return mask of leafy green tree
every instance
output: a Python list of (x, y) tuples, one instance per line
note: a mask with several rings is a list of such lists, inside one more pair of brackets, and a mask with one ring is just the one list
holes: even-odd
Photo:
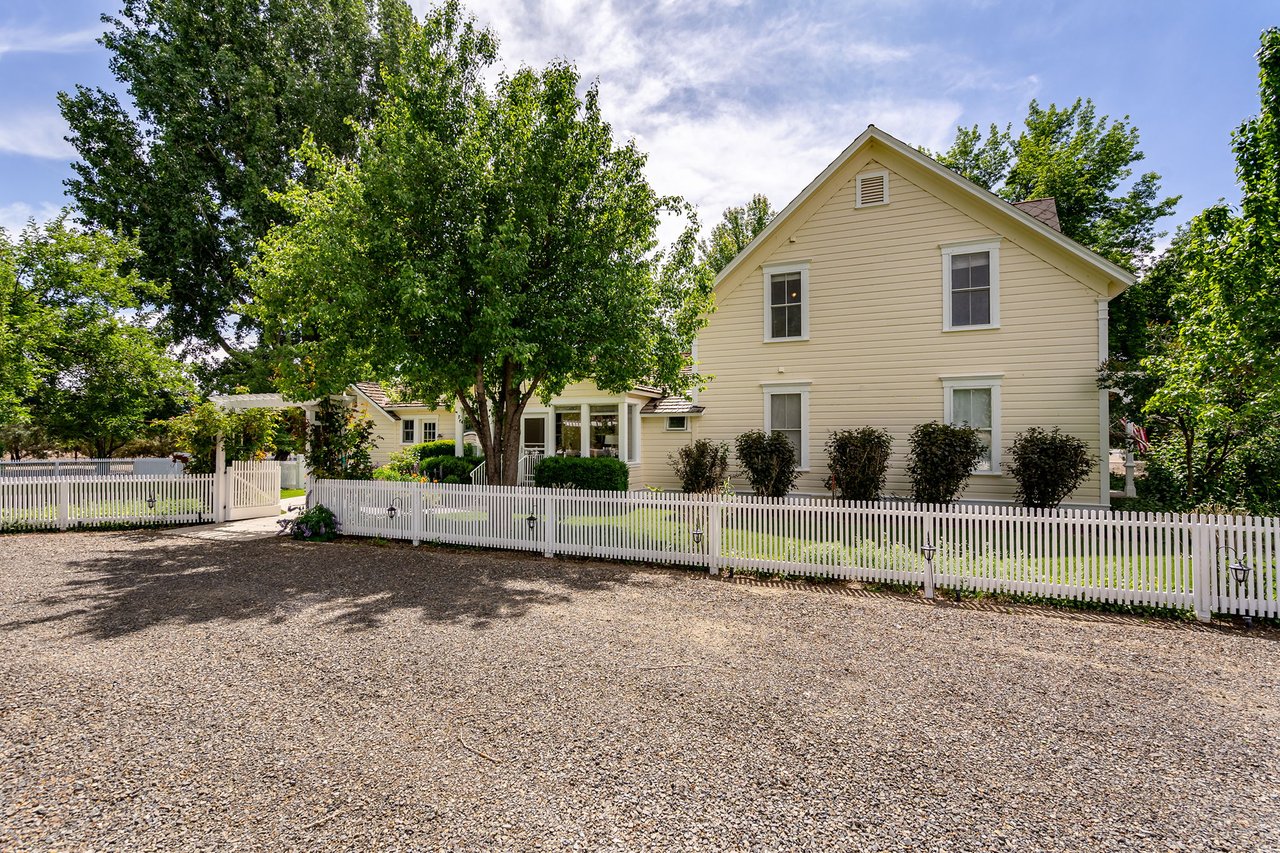
[(1098, 117), (1093, 101), (1077, 99), (1070, 107), (1042, 107), (1033, 99), (1019, 135), (992, 124), (985, 139), (978, 127), (960, 128), (949, 150), (933, 155), (939, 162), (1011, 202), (1044, 197), (1055, 198), (1063, 233), (1122, 266), (1137, 271), (1151, 263), (1157, 232), (1156, 223), (1173, 212), (1179, 197), (1160, 198), (1160, 175), (1146, 171), (1131, 182), (1134, 165), (1146, 157), (1139, 147), (1139, 134), (1126, 117), (1113, 121), (1107, 116)]
[(166, 401), (184, 393), (189, 386), (181, 366), (170, 358), (137, 313), (128, 318), (120, 312), (136, 312), (143, 300), (159, 298), (164, 290), (148, 283), (130, 268), (138, 250), (130, 240), (70, 228), (65, 213), (44, 226), (29, 225), (15, 243), (0, 230), (0, 426), (31, 424), (46, 438), (91, 445), (101, 456), (140, 431), (147, 419), (162, 411)]
[(130, 93), (127, 103), (108, 91), (81, 86), (58, 97), (79, 157), (67, 186), (87, 226), (114, 230), (134, 237), (142, 250), (132, 261), (144, 278), (171, 284), (162, 304), (165, 328), (175, 341), (189, 339), (232, 355), (223, 368), (264, 382), (261, 361), (244, 352), (260, 339), (240, 311), (250, 292), (241, 271), (248, 264), (256, 244), (282, 216), (281, 206), (268, 194), (302, 173), (294, 153), (307, 129), (320, 145), (340, 154), (354, 151), (355, 135), (347, 120), (367, 121), (379, 86), (378, 65), (393, 64), (400, 34), (413, 16), (401, 0), (127, 0), (118, 16), (102, 18), (111, 28), (102, 38), (114, 77)]
[(623, 391), (644, 380), (680, 390), (699, 378), (682, 375), (689, 347), (710, 305), (710, 278), (696, 263), (696, 233), (691, 226), (666, 258), (654, 257), (659, 214), (678, 202), (658, 197), (643, 177), (645, 157), (632, 143), (617, 147), (600, 113), (595, 85), (578, 94), (578, 74), (560, 63), (538, 72), (524, 68), (487, 90), (480, 77), (496, 57), (493, 38), (449, 2), (412, 27), (371, 127), (359, 133), (358, 157), (342, 158), (309, 138), (301, 152), (318, 179), (312, 187), (296, 181), (278, 198), (293, 220), (269, 232), (254, 267), (257, 310), (267, 333), (281, 340), (279, 368), (283, 389), (300, 399), (340, 391), (351, 381), (376, 377), (419, 399), (456, 399), (478, 432), (492, 482), (515, 483), (521, 414), (534, 396), (548, 400), (574, 381), (591, 380), (607, 391)]
[(164, 421), (161, 426), (180, 451), (189, 455), (188, 472), (201, 474), (214, 472), (218, 437), (223, 437), (225, 457), (229, 461), (267, 458), (275, 453), (281, 432), (280, 427), (285, 415), (279, 410), (256, 408), (239, 411), (226, 411), (210, 400), (206, 400), (193, 406), (189, 410)]
[(96, 458), (107, 458), (128, 442), (142, 434), (152, 420), (177, 413), (194, 390), (184, 365), (169, 357), (163, 344), (151, 330), (113, 317), (61, 337), (53, 360), (57, 368), (36, 391), (33, 400), (34, 418), (47, 435), (69, 444), (82, 446)]
[(700, 244), (703, 261), (713, 275), (717, 274), (759, 234), (776, 214), (763, 194), (756, 194), (746, 205), (727, 208), (724, 212), (721, 221), (714, 226), (707, 239)]
[(1259, 437), (1272, 431), (1280, 416), (1280, 231), (1280, 28), (1263, 32), (1259, 54), (1261, 112), (1238, 127), (1232, 139), (1243, 200), (1237, 210), (1220, 203), (1202, 212), (1178, 235), (1173, 300), (1177, 323), (1141, 362), (1141, 371), (1151, 390), (1143, 409), (1149, 416), (1169, 428), (1180, 452), (1179, 468), (1185, 500), (1192, 503), (1206, 497), (1221, 498), (1220, 481)]

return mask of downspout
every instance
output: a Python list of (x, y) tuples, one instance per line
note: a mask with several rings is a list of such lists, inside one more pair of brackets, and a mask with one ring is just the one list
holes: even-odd
[[(1109, 509), (1111, 503), (1110, 476), (1110, 450), (1109, 443), (1110, 429), (1109, 406), (1109, 389), (1099, 388), (1099, 445), (1101, 457), (1100, 486), (1100, 505)], [(1098, 345), (1098, 363), (1100, 367), (1109, 358), (1109, 298), (1097, 299)]]

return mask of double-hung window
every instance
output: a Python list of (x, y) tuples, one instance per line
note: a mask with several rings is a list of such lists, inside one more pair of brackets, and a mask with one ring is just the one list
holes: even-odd
[(416, 420), (411, 418), (402, 419), (402, 444), (414, 444), (416, 441)]
[(766, 267), (764, 273), (765, 314), (764, 321), (764, 341), (808, 340), (809, 264), (791, 264)]
[(984, 453), (974, 473), (991, 474), (1000, 474), (1000, 401), (1001, 379), (996, 376), (947, 378), (943, 380), (945, 398), (944, 402), (946, 423), (968, 426), (975, 429), (984, 446)]
[(942, 247), (943, 279), (944, 330), (949, 331), (999, 327), (999, 242), (986, 241), (979, 243), (949, 244)]
[(806, 382), (786, 384), (764, 384), (764, 410), (765, 432), (783, 434), (794, 447), (799, 469), (809, 470), (808, 430), (809, 386)]

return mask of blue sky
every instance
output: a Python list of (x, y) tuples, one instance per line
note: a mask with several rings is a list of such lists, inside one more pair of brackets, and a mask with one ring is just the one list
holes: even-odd
[[(1280, 23), (1280, 10), (1274, 2), (1057, 2), (1053, 0), (903, 0), (899, 2), (755, 2), (751, 0), (659, 0), (655, 2), (525, 2), (477, 0), (469, 8), (499, 35), (505, 65), (542, 64), (560, 56), (574, 61), (585, 78), (599, 78), (603, 109), (620, 137), (634, 137), (650, 155), (649, 177), (659, 192), (684, 195), (711, 221), (725, 208), (764, 191), (779, 209), (870, 122), (913, 144), (943, 148), (959, 124), (1020, 121), (1030, 98), (1061, 104), (1092, 96), (1102, 113), (1130, 116), (1141, 132), (1146, 168), (1163, 175), (1165, 192), (1184, 196), (1169, 231), (1217, 198), (1237, 198), (1229, 141), (1231, 129), (1257, 109), (1255, 51), (1260, 30)], [(55, 94), (79, 83), (113, 88), (105, 51), (95, 43), (101, 12), (116, 12), (118, 0), (61, 0), (55, 3), (0, 0), (0, 223), (12, 229), (30, 216), (45, 218), (63, 204), (62, 187), (72, 152), (56, 107)]]

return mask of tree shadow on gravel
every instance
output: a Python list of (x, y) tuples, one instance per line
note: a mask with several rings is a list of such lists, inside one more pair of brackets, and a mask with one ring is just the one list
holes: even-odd
[(390, 616), (409, 610), (425, 622), (461, 624), (483, 630), (497, 622), (522, 617), (535, 607), (568, 603), (577, 594), (607, 591), (630, 582), (635, 570), (629, 566), (546, 559), (536, 555), (429, 547), (415, 549), (347, 543), (316, 544), (274, 539), (215, 542), (152, 534), (117, 534), (104, 541), (101, 553), (64, 563), (74, 576), (37, 603), (60, 611), (0, 624), (5, 631), (81, 617), (86, 621), (82, 632), (98, 638), (116, 637), (166, 623), (198, 624), (223, 620), (262, 620), (278, 624), (313, 606), (332, 613), (330, 623), (350, 631), (377, 629)]

